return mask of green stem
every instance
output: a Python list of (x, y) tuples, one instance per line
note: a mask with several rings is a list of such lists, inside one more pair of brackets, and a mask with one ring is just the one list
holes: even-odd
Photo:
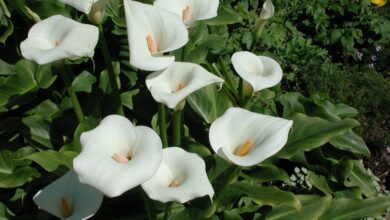
[(167, 129), (166, 118), (166, 109), (164, 104), (160, 103), (159, 106), (159, 117), (158, 115), (159, 123), (160, 134), (162, 141), (164, 149), (166, 147), (168, 147)]
[(111, 60), (111, 56), (108, 48), (107, 41), (105, 37), (103, 29), (101, 25), (99, 25), (99, 42), (100, 46), (104, 59), (107, 70), (112, 91), (113, 94), (116, 100), (115, 99), (117, 106), (117, 113), (124, 116), (124, 112), (122, 107), (121, 100), (115, 74), (113, 66)]
[(170, 218), (172, 207), (172, 202), (168, 202), (167, 204), (166, 202), (165, 208), (163, 220), (168, 220)]
[(181, 116), (182, 111), (180, 110), (175, 110), (173, 113), (173, 145), (179, 147), (181, 144), (181, 129), (182, 123)]
[(57, 69), (60, 73), (66, 87), (67, 87), (67, 91), (69, 95), (79, 123), (83, 122), (84, 120), (84, 116), (80, 103), (74, 90), (71, 84), (70, 78), (69, 78), (68, 74), (69, 74), (66, 70), (66, 66), (63, 64), (59, 64), (61, 65), (57, 66)]
[(244, 88), (243, 83), (244, 83), (242, 78), (240, 78), (238, 89), (239, 102), (239, 106), (242, 106), (244, 101)]
[(151, 220), (156, 220), (157, 218), (154, 207), (153, 203), (148, 197), (141, 187), (139, 187), (139, 190), (141, 194), (144, 201), (145, 206), (147, 213), (148, 219)]
[(257, 43), (259, 42), (260, 38), (265, 26), (266, 26), (268, 20), (261, 20), (259, 19), (255, 24), (255, 31), (253, 35), (254, 36), (254, 40), (252, 45), (251, 46), (251, 51), (254, 52), (256, 48)]

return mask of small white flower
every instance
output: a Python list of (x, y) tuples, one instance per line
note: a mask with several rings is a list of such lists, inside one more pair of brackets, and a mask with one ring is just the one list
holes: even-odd
[(274, 5), (273, 4), (271, 0), (266, 0), (263, 5), (262, 12), (261, 10), (260, 18), (261, 20), (265, 20), (269, 19), (274, 15), (275, 11)]
[(196, 21), (201, 20), (209, 19), (217, 16), (217, 13), (219, 4), (219, 0), (156, 0), (153, 5), (163, 8), (172, 12), (179, 15), (187, 27), (191, 27), (195, 25)]
[(52, 214), (61, 219), (72, 220), (88, 219), (94, 215), (100, 207), (104, 196), (101, 192), (89, 186), (80, 183), (78, 179), (77, 174), (73, 171), (69, 171), (68, 173), (53, 182), (38, 192), (36, 194), (33, 198), (38, 207)]
[(158, 7), (129, 0), (124, 0), (124, 4), (126, 17), (130, 54), (130, 64), (139, 69), (150, 71), (155, 71), (164, 69), (174, 62), (175, 58), (174, 56), (164, 56), (163, 54), (177, 49), (185, 45), (188, 41), (188, 31), (178, 15)]
[(110, 197), (115, 197), (120, 195), (126, 191), (139, 185), (152, 177), (158, 168), (162, 158), (162, 144), (158, 135), (151, 129), (147, 127), (141, 126), (134, 127), (130, 121), (123, 116), (115, 115), (111, 115), (104, 118), (101, 122), (98, 127), (90, 131), (82, 133), (81, 138), (82, 152), (73, 160), (74, 168), (78, 175), (81, 182), (92, 186), (98, 189), (106, 195)]
[(248, 83), (252, 86), (254, 92), (264, 89), (272, 87), (278, 84), (281, 80), (283, 75), (282, 70), (280, 66), (276, 61), (271, 58), (264, 56), (257, 56), (250, 52), (243, 51), (234, 53), (231, 59), (234, 68), (239, 75)]
[(222, 116), (213, 122), (210, 128), (209, 135), (210, 143), (214, 151), (224, 158), (237, 165), (244, 166), (250, 166), (255, 165), (261, 162), (275, 154), (283, 148), (287, 141), (289, 131), (293, 123), (293, 121), (261, 114), (255, 113), (239, 108), (229, 108)]
[(23, 57), (27, 59), (33, 60), (39, 64), (46, 64), (55, 61), (68, 58), (87, 57), (92, 57), (94, 53), (94, 49), (98, 41), (99, 30), (96, 26), (79, 23), (71, 19), (59, 15), (55, 15), (37, 23), (31, 28), (28, 34), (28, 38), (22, 42), (20, 46)]
[(184, 203), (189, 201), (195, 198), (207, 195), (212, 198), (214, 194), (214, 191), (208, 179), (206, 172), (205, 164), (202, 158), (193, 153), (189, 153), (182, 149), (177, 147), (170, 147), (163, 150), (163, 160), (156, 174), (148, 181), (142, 184), (142, 187), (150, 198), (163, 202), (167, 202), (174, 201)]
[(214, 83), (218, 83), (222, 84), (224, 80), (220, 78), (209, 72), (198, 64), (187, 63), (183, 62), (175, 62), (166, 69), (166, 70), (155, 72), (149, 75), (146, 80), (146, 84), (152, 95), (154, 99), (158, 102), (163, 103), (170, 108), (174, 108), (189, 95), (194, 92), (206, 86)]

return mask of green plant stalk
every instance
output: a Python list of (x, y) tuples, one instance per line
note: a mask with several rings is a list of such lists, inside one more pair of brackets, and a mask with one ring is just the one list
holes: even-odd
[(148, 197), (140, 185), (139, 188), (138, 186), (141, 195), (144, 201), (145, 206), (147, 213), (148, 219), (151, 220), (156, 220), (157, 218), (155, 211), (155, 209), (153, 203)]
[(226, 169), (222, 174), (228, 174), (225, 176), (227, 176), (226, 180), (222, 183), (222, 185), (218, 187), (220, 189), (216, 194), (215, 198), (212, 205), (206, 212), (205, 217), (208, 218), (209, 218), (214, 215), (218, 207), (218, 206), (223, 194), (222, 194), (226, 189), (230, 183), (232, 183), (233, 180), (238, 177), (239, 172), (241, 171), (241, 167), (236, 165), (232, 165)]
[(182, 114), (182, 110), (175, 110), (173, 113), (173, 146), (175, 146), (180, 147), (181, 143), (181, 130), (182, 122), (181, 118)]
[(107, 70), (112, 91), (113, 94), (116, 100), (115, 100), (118, 105), (117, 113), (121, 115), (124, 115), (124, 113), (122, 105), (118, 87), (114, 70), (111, 60), (111, 56), (108, 47), (106, 39), (101, 25), (99, 25), (99, 42), (100, 46), (104, 59)]
[(160, 103), (159, 104), (158, 110), (159, 112), (158, 118), (159, 120), (159, 127), (161, 139), (162, 139), (163, 147), (168, 147), (167, 127), (166, 120), (166, 109), (164, 104)]
[(64, 64), (59, 64), (61, 65), (57, 67), (58, 72), (59, 71), (64, 82), (66, 87), (67, 87), (67, 91), (71, 99), (72, 104), (76, 114), (77, 118), (79, 122), (80, 123), (84, 121), (84, 115), (79, 101), (75, 92), (73, 88)]
[(240, 106), (242, 107), (243, 106), (245, 97), (244, 92), (244, 85), (243, 85), (244, 83), (242, 78), (240, 78), (238, 89), (239, 107)]
[(169, 202), (165, 204), (165, 207), (163, 220), (168, 220), (170, 217), (172, 209), (172, 205), (173, 203), (171, 202)]
[(251, 51), (254, 52), (255, 48), (261, 37), (261, 35), (268, 21), (269, 20), (263, 20), (259, 19), (255, 24), (255, 30), (253, 35), (254, 39), (253, 43), (251, 47)]

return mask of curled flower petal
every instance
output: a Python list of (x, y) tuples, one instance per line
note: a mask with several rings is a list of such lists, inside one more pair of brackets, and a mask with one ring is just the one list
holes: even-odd
[(36, 194), (33, 198), (34, 202), (42, 209), (52, 214), (61, 219), (65, 219), (69, 220), (88, 219), (94, 215), (100, 207), (104, 197), (102, 193), (91, 187), (80, 183), (78, 179), (77, 174), (73, 171), (69, 171), (68, 173), (53, 182), (38, 192)]
[(174, 56), (164, 56), (163, 53), (175, 50), (185, 45), (188, 40), (188, 32), (181, 20), (179, 16), (168, 11), (158, 7), (129, 0), (124, 0), (129, 44), (130, 50), (130, 63), (135, 67), (143, 70), (152, 71), (162, 70), (174, 62), (175, 58)]
[(153, 5), (163, 8), (172, 12), (179, 15), (188, 28), (194, 26), (195, 22), (199, 20), (203, 20), (212, 18), (217, 16), (217, 13), (219, 5), (219, 0), (156, 0)]
[(194, 153), (189, 153), (182, 149), (177, 147), (170, 147), (163, 150), (163, 160), (156, 174), (148, 181), (142, 184), (142, 187), (150, 198), (163, 202), (176, 201), (182, 203), (184, 203), (195, 198), (207, 195), (212, 198), (214, 194), (214, 191), (207, 177), (204, 160)]
[(269, 19), (274, 15), (275, 11), (274, 5), (273, 4), (271, 0), (266, 0), (263, 5), (263, 7), (260, 15), (260, 19), (265, 20)]
[(279, 64), (274, 60), (268, 57), (262, 56), (256, 56), (255, 54), (248, 52), (244, 51), (234, 53), (231, 59), (234, 68), (239, 75), (252, 86), (255, 92), (263, 89), (272, 87), (276, 85), (281, 81), (283, 74), (282, 70)]
[(89, 14), (89, 11), (90, 13), (92, 5), (98, 0), (58, 0), (61, 2), (71, 6), (82, 12), (86, 13), (84, 14)]
[(75, 170), (78, 174), (81, 182), (92, 186), (100, 190), (106, 195), (110, 197), (115, 197), (120, 195), (126, 191), (139, 185), (152, 177), (157, 170), (161, 161), (162, 155), (162, 144), (158, 135), (151, 129), (147, 127), (141, 126), (134, 127), (130, 121), (123, 116), (115, 115), (105, 117), (98, 127), (81, 135), (82, 152), (73, 160)]
[(280, 151), (287, 142), (288, 134), (293, 122), (290, 120), (254, 113), (240, 108), (229, 108), (224, 115), (219, 118), (212, 123), (209, 134), (210, 143), (214, 151), (224, 158), (237, 165), (244, 166), (250, 166), (255, 165), (261, 162)]
[(149, 75), (146, 80), (146, 84), (152, 95), (154, 99), (158, 102), (163, 103), (170, 108), (174, 108), (189, 95), (197, 90), (213, 83), (222, 83), (225, 81), (220, 78), (209, 72), (205, 69), (199, 65), (190, 63), (180, 62), (175, 62), (166, 69), (166, 70), (155, 72)]
[(82, 24), (60, 15), (55, 15), (35, 24), (30, 30), (28, 34), (28, 38), (22, 42), (20, 46), (22, 54), (24, 58), (33, 60), (39, 64), (46, 64), (60, 59), (80, 57), (92, 57), (94, 53), (94, 49), (98, 41), (98, 37), (99, 33), (98, 28), (92, 25)]

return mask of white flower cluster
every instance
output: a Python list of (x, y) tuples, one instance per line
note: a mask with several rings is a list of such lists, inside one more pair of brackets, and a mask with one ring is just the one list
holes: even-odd
[(293, 174), (289, 177), (289, 181), (285, 184), (283, 182), (282, 186), (289, 186), (295, 188), (305, 189), (310, 190), (312, 189), (312, 185), (308, 179), (307, 173), (307, 169), (304, 167), (295, 167), (294, 170), (294, 174)]
[[(137, 186), (141, 186), (150, 198), (163, 202), (175, 201), (183, 203), (198, 197), (206, 196), (213, 197), (214, 191), (206, 173), (205, 163), (199, 156), (174, 146), (162, 149), (162, 141), (156, 132), (150, 128), (142, 126), (134, 126), (127, 118), (117, 115), (111, 115), (104, 118), (95, 129), (82, 133), (80, 140), (82, 147), (81, 153), (73, 161), (74, 169), (36, 194), (34, 200), (39, 207), (62, 219), (87, 219), (94, 215), (101, 204), (103, 196), (116, 197)], [(225, 81), (209, 72), (200, 65), (182, 62), (175, 62), (175, 57), (166, 53), (182, 47), (189, 41), (187, 28), (196, 25), (196, 21), (216, 17), (219, 4), (219, 0), (156, 0), (153, 5), (130, 0), (124, 0), (129, 45), (130, 64), (139, 69), (156, 72), (149, 75), (146, 80), (147, 87), (156, 101), (174, 109), (192, 93), (208, 85), (216, 83), (221, 85)], [(254, 166), (280, 151), (287, 142), (288, 134), (292, 126), (292, 121), (276, 117), (255, 113), (239, 108), (229, 108), (223, 115), (212, 123), (209, 134), (210, 145), (217, 154), (235, 164), (241, 166)], [(21, 43), (21, 51), (24, 57), (43, 64), (69, 58), (92, 57), (99, 37), (99, 29), (92, 25), (82, 24), (60, 15), (55, 15), (34, 25), (29, 32), (27, 39)], [(234, 68), (252, 95), (257, 91), (277, 85), (282, 79), (282, 70), (279, 64), (271, 58), (244, 51), (234, 53), (231, 59)], [(107, 0), (59, 0), (87, 14), (93, 23), (100, 25)], [(264, 4), (260, 19), (268, 20), (275, 12), (271, 1), (267, 0)], [(307, 171), (303, 169), (291, 177), (292, 183), (303, 183)], [(94, 202), (86, 202), (85, 198), (94, 198)]]

